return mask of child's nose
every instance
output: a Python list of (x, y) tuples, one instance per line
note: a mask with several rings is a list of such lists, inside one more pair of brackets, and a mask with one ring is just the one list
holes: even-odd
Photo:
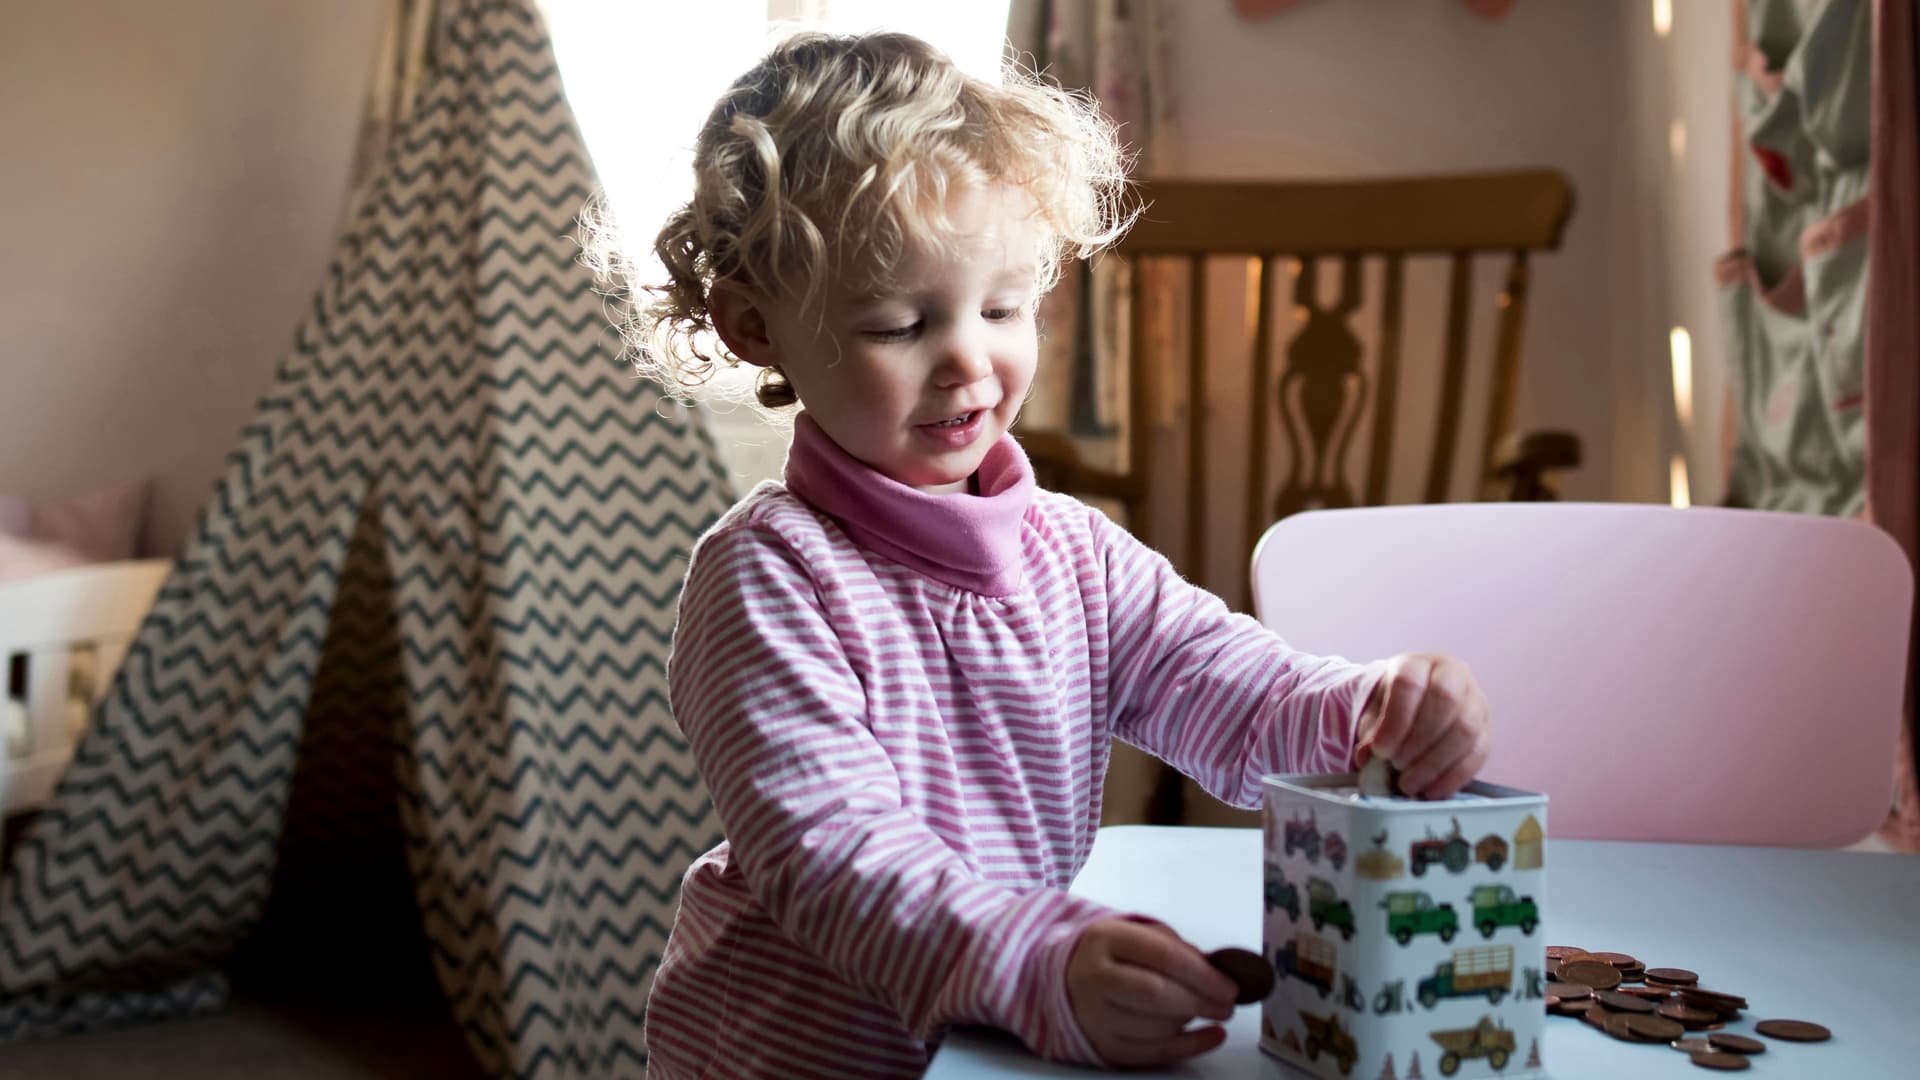
[(945, 384), (964, 385), (983, 379), (992, 372), (992, 362), (984, 335), (965, 327), (958, 327), (947, 341), (939, 374)]

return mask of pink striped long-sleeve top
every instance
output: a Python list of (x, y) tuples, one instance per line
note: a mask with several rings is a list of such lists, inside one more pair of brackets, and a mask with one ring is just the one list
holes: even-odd
[(1097, 1061), (1072, 1015), (1064, 969), (1081, 928), (1114, 912), (1065, 892), (1095, 841), (1110, 738), (1121, 738), (1170, 762), (1229, 804), (1257, 806), (1264, 773), (1349, 768), (1355, 720), (1377, 669), (1305, 655), (1178, 576), (1166, 561), (1080, 501), (1036, 489), (1025, 455), (1010, 437), (997, 444), (977, 475), (979, 494), (932, 496), (894, 482), (847, 455), (802, 415), (782, 485), (762, 484), (699, 541), (683, 592), (669, 671), (671, 702), (709, 787), (728, 839), (694, 863), (648, 1004), (646, 1040), (654, 1080), (715, 1076), (797, 1077), (918, 1076), (946, 1025), (981, 1022), (1011, 1031), (1042, 1056)]

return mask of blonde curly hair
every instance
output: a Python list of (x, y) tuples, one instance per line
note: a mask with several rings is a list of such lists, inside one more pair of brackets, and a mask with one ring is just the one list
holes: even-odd
[[(1057, 281), (1064, 258), (1088, 258), (1119, 237), (1137, 214), (1126, 183), (1128, 156), (1095, 104), (1010, 63), (999, 86), (962, 72), (946, 55), (920, 39), (899, 32), (839, 36), (804, 32), (782, 42), (724, 92), (702, 127), (695, 146), (693, 198), (668, 217), (653, 246), (667, 280), (641, 283), (606, 242), (610, 227), (589, 248), (590, 259), (614, 284), (639, 369), (669, 388), (690, 389), (707, 383), (719, 365), (739, 363), (715, 337), (707, 298), (716, 281), (733, 281), (818, 317), (829, 281), (870, 289), (886, 278), (912, 244), (950, 249), (955, 239), (946, 209), (950, 192), (977, 185), (1011, 183), (1030, 195), (1045, 235), (1037, 285), (1042, 294)], [(792, 387), (776, 369), (763, 369), (754, 390), (759, 405), (776, 410), (797, 402)]]

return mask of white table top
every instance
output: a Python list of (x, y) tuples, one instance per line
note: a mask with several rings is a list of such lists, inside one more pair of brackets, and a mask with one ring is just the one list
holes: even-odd
[[(1815, 1021), (1834, 1030), (1833, 1040), (1815, 1045), (1772, 1041), (1744, 1075), (1785, 1079), (1910, 1080), (1920, 1074), (1920, 1026), (1912, 1005), (1920, 985), (1920, 857), (1833, 851), (1551, 840), (1550, 898), (1542, 926), (1547, 943), (1629, 953), (1654, 966), (1680, 967), (1700, 972), (1702, 985), (1746, 995), (1752, 1007), (1726, 1030), (1751, 1035), (1754, 1022), (1773, 1017)], [(1072, 892), (1162, 919), (1205, 950), (1232, 945), (1260, 949), (1261, 851), (1258, 830), (1124, 826), (1104, 829)], [(1555, 1080), (1714, 1076), (1671, 1048), (1617, 1042), (1572, 1018), (1549, 1018), (1543, 1058)], [(1011, 1076), (1086, 1077), (1086, 1069), (1038, 1061), (1007, 1035), (968, 1028), (950, 1034), (926, 1075), (932, 1080)], [(1295, 1078), (1304, 1076), (1258, 1050), (1259, 1006), (1238, 1009), (1223, 1048), (1169, 1070), (1126, 1074), (1137, 1078)]]

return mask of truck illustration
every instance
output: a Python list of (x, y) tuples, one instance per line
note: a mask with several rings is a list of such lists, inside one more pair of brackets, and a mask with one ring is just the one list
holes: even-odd
[(1285, 855), (1292, 855), (1296, 849), (1303, 851), (1308, 862), (1316, 862), (1319, 858), (1321, 846), (1321, 839), (1314, 816), (1310, 810), (1305, 819), (1293, 818), (1286, 822), (1283, 831), (1283, 845)]
[(1498, 871), (1507, 860), (1509, 849), (1507, 841), (1497, 834), (1487, 834), (1474, 847), (1474, 861), (1486, 864), (1490, 870)]
[(1506, 885), (1490, 884), (1475, 887), (1470, 895), (1473, 912), (1473, 923), (1486, 938), (1491, 938), (1499, 926), (1518, 925), (1523, 934), (1531, 934), (1538, 921), (1537, 906), (1530, 896), (1516, 896), (1512, 888)]
[(1285, 910), (1291, 919), (1298, 920), (1301, 910), (1297, 887), (1287, 881), (1283, 872), (1277, 864), (1267, 864), (1264, 885), (1264, 909), (1270, 913), (1275, 910)]
[(1443, 865), (1449, 872), (1460, 873), (1472, 862), (1472, 848), (1461, 834), (1459, 823), (1455, 817), (1451, 833), (1445, 837), (1435, 837), (1430, 830), (1424, 839), (1414, 841), (1410, 846), (1409, 861), (1411, 872), (1417, 876), (1424, 875), (1428, 866), (1437, 863)]
[(1343, 868), (1347, 855), (1347, 843), (1339, 833), (1330, 831), (1325, 834), (1323, 849), (1326, 856), (1333, 869), (1337, 872)]
[(1450, 961), (1444, 961), (1437, 965), (1432, 976), (1419, 979), (1416, 996), (1423, 1006), (1431, 1010), (1444, 998), (1484, 995), (1491, 1004), (1497, 1004), (1507, 993), (1512, 981), (1513, 965), (1513, 947), (1508, 945), (1474, 947), (1454, 950)]
[(1275, 972), (1282, 978), (1295, 978), (1314, 986), (1323, 998), (1331, 993), (1334, 978), (1335, 948), (1331, 941), (1309, 934), (1297, 934), (1293, 940), (1288, 942), (1275, 953)]
[(1512, 1031), (1496, 1024), (1492, 1016), (1483, 1016), (1474, 1027), (1429, 1032), (1430, 1038), (1444, 1050), (1438, 1068), (1444, 1076), (1450, 1076), (1457, 1072), (1463, 1059), (1485, 1057), (1495, 1070), (1503, 1069), (1515, 1048), (1515, 1039)]
[(1324, 1017), (1301, 1012), (1300, 1018), (1308, 1033), (1304, 1041), (1304, 1051), (1309, 1060), (1317, 1061), (1322, 1052), (1330, 1054), (1342, 1074), (1349, 1074), (1358, 1056), (1357, 1044), (1342, 1023), (1338, 1011), (1334, 1010)]
[(1310, 877), (1307, 885), (1309, 914), (1316, 930), (1324, 930), (1328, 923), (1339, 929), (1344, 940), (1351, 940), (1354, 930), (1354, 918), (1351, 905), (1337, 896), (1332, 883), (1319, 877)]
[(1458, 917), (1451, 904), (1435, 904), (1427, 893), (1419, 891), (1395, 891), (1387, 894), (1380, 904), (1387, 910), (1387, 931), (1403, 946), (1408, 945), (1414, 935), (1424, 933), (1437, 933), (1443, 942), (1450, 942), (1459, 927)]

